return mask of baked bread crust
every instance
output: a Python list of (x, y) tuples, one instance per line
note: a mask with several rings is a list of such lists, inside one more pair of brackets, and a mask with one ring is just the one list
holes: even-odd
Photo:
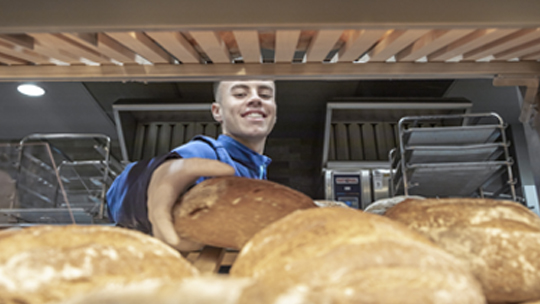
[(175, 229), (179, 236), (193, 241), (218, 247), (239, 249), (257, 232), (273, 222), (296, 210), (316, 207), (311, 198), (293, 189), (273, 182), (239, 177), (220, 177), (203, 181), (180, 197), (173, 209), (173, 216)]
[(386, 216), (402, 223), (428, 237), (448, 252), (469, 264), (472, 271), (481, 283), (487, 299), (491, 302), (518, 302), (530, 300), (540, 300), (540, 218), (535, 214), (523, 206), (515, 202), (484, 199), (460, 198), (446, 199), (409, 200), (399, 204), (387, 211)]
[(447, 253), (419, 234), (398, 223), (377, 215), (369, 214), (348, 208), (319, 208), (297, 211), (274, 223), (258, 233), (244, 246), (231, 269), (231, 277), (253, 277), (267, 288), (262, 289), (246, 290), (242, 299), (256, 298), (249, 292), (256, 293), (266, 303), (280, 302), (311, 303), (485, 303), (480, 286), (464, 264)]
[(118, 287), (141, 282), (148, 283), (164, 280), (168, 281), (177, 280), (197, 275), (198, 271), (175, 250), (158, 240), (136, 231), (121, 228), (104, 226), (70, 226), (37, 226), (14, 231), (0, 232), (0, 303), (42, 303), (57, 302), (77, 294), (113, 285)]

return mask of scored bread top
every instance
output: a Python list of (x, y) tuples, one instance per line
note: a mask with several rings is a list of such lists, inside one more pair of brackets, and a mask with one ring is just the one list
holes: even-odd
[(0, 296), (0, 302), (4, 301), (8, 303), (15, 302), (43, 303), (60, 300), (77, 293), (84, 292), (110, 284), (121, 285), (150, 280), (178, 280), (199, 274), (197, 270), (176, 251), (159, 240), (136, 231), (121, 228), (104, 226), (86, 226), (71, 225), (67, 226), (39, 226), (27, 228), (17, 231), (0, 232)]
[(386, 216), (402, 223), (428, 237), (448, 252), (467, 263), (482, 285), (485, 294), (489, 302), (518, 302), (540, 298), (540, 218), (525, 207), (515, 202), (486, 199), (466, 198), (407, 200), (387, 211)]
[(175, 229), (180, 236), (197, 242), (219, 247), (239, 249), (257, 232), (271, 223), (296, 210), (316, 207), (312, 199), (305, 195), (293, 189), (273, 182), (239, 177), (221, 177), (206, 180), (197, 185), (180, 197), (173, 209), (173, 214)]
[(297, 211), (261, 230), (242, 249), (231, 269), (231, 275), (238, 277), (252, 277), (260, 281), (266, 288), (260, 292), (260, 298), (282, 300), (284, 304), (289, 300), (300, 299), (306, 303), (420, 303), (485, 303), (479, 285), (463, 263), (442, 250), (426, 238), (398, 223), (378, 215), (369, 214), (349, 208), (319, 208)]

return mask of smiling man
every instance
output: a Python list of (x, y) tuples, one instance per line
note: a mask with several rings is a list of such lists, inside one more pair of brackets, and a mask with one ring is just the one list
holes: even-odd
[(263, 155), (266, 139), (274, 127), (276, 120), (275, 85), (273, 81), (249, 80), (247, 81), (223, 81), (215, 84), (214, 93), (216, 101), (212, 105), (212, 114), (215, 120), (221, 123), (222, 133), (217, 140), (209, 137), (198, 135), (188, 143), (174, 149), (166, 155), (130, 164), (121, 175), (117, 177), (107, 194), (110, 218), (120, 226), (139, 230), (146, 233), (150, 233), (180, 250), (194, 250), (201, 246), (188, 241), (179, 239), (173, 228), (171, 210), (179, 195), (195, 182), (197, 183), (209, 177), (233, 175), (266, 180), (266, 169), (271, 160)]

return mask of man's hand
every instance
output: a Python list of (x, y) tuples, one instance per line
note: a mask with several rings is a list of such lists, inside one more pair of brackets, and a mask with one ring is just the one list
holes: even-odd
[(154, 172), (151, 178), (148, 190), (148, 203), (147, 201), (149, 221), (151, 221), (153, 236), (165, 242), (182, 251), (187, 251), (199, 249), (201, 245), (187, 240), (181, 240), (175, 232), (172, 217), (172, 207), (180, 195), (201, 176), (211, 176), (213, 177), (234, 175), (234, 170), (231, 166), (216, 160), (197, 158), (191, 158), (187, 159), (173, 159), (166, 162), (159, 166)]

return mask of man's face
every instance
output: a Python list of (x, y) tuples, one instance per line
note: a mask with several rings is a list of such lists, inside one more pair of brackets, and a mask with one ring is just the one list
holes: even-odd
[(212, 108), (212, 112), (216, 121), (221, 122), (223, 133), (232, 136), (233, 138), (252, 139), (263, 139), (270, 133), (276, 121), (275, 85), (273, 81), (265, 81), (254, 80), (250, 81), (225, 81), (221, 83), (218, 89), (218, 102), (213, 104)]

